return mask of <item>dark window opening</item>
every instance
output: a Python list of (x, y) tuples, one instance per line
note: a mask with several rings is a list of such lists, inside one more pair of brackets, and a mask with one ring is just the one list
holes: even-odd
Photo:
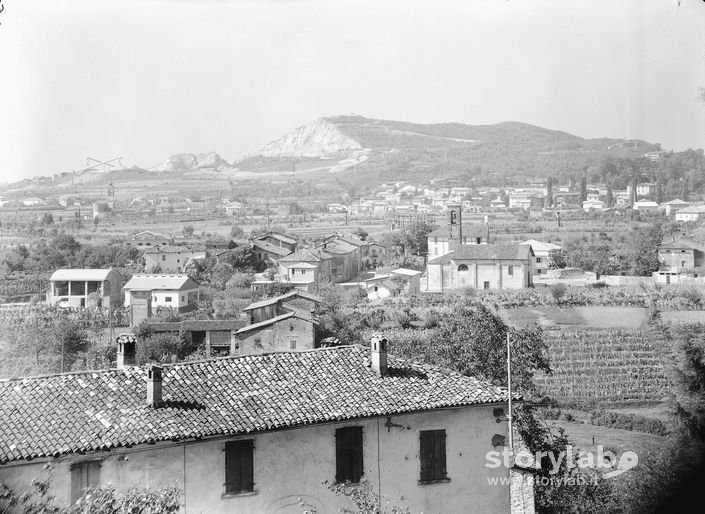
[(419, 455), (421, 467), (420, 478), (420, 482), (428, 482), (447, 479), (446, 460), (446, 435), (445, 430), (420, 431), (420, 451)]
[(83, 496), (86, 489), (100, 484), (100, 461), (89, 461), (72, 464), (70, 469), (71, 475), (71, 502), (73, 503)]
[(363, 475), (363, 464), (362, 427), (349, 427), (336, 430), (336, 482), (341, 483), (345, 482), (358, 483)]
[(253, 473), (254, 469), (253, 462), (253, 440), (243, 440), (239, 441), (226, 442), (225, 455), (225, 494), (237, 494), (254, 491), (254, 486)]

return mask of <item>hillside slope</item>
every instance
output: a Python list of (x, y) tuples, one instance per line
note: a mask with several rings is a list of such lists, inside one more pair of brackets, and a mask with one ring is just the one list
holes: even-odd
[[(467, 125), (458, 123), (422, 124), (399, 121), (373, 119), (355, 115), (346, 115), (322, 118), (294, 130), (265, 146), (261, 151), (251, 155), (236, 164), (239, 168), (254, 171), (260, 167), (270, 167), (278, 162), (307, 161), (319, 159), (358, 159), (360, 164), (342, 171), (343, 177), (352, 170), (358, 176), (372, 173), (381, 180), (425, 180), (442, 176), (469, 178), (492, 174), (507, 176), (558, 176), (564, 173), (573, 173), (595, 163), (603, 156), (635, 157), (656, 149), (656, 146), (642, 141), (628, 141), (607, 138), (590, 140), (566, 133), (517, 122), (505, 122), (492, 125)], [(360, 150), (365, 150), (365, 161), (359, 161)], [(308, 161), (304, 167), (313, 165)]]

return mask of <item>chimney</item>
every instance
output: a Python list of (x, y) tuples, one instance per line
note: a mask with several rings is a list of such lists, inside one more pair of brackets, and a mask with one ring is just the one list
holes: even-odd
[(130, 366), (134, 366), (136, 362), (136, 339), (134, 335), (130, 333), (123, 333), (118, 335), (116, 340), (117, 344), (117, 369), (123, 369)]
[(162, 375), (163, 367), (156, 365), (152, 365), (148, 368), (147, 385), (147, 405), (154, 408), (160, 407), (163, 402), (162, 399)]
[(371, 337), (371, 365), (372, 369), (378, 376), (383, 377), (387, 375), (388, 370), (387, 361), (388, 339), (380, 334), (376, 334)]

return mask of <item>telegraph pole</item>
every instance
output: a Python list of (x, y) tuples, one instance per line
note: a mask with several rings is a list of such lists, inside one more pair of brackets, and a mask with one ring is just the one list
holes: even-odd
[(513, 455), (513, 445), (512, 400), (511, 370), (511, 357), (510, 334), (508, 331), (506, 336), (507, 350), (507, 372), (508, 394), (508, 412), (507, 416), (508, 424), (508, 433), (509, 449), (510, 455)]

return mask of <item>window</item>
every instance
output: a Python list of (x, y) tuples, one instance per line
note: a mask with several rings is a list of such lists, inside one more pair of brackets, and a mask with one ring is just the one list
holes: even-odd
[(541, 257), (536, 257), (535, 262), (536, 260), (537, 265), (539, 263), (541, 263)]
[(481, 239), (482, 238), (478, 237), (476, 239), (476, 244), (479, 244), (477, 245), (481, 244)]
[(165, 298), (165, 302), (169, 302), (169, 304), (172, 300), (172, 297), (170, 296), (166, 296)]
[(166, 255), (164, 254), (161, 255), (161, 260), (164, 261), (166, 260)]
[(240, 494), (254, 491), (254, 486), (253, 473), (254, 469), (253, 462), (253, 456), (254, 440), (243, 440), (226, 442), (225, 449), (225, 494)]
[(79, 499), (83, 494), (85, 489), (100, 484), (100, 461), (88, 461), (72, 464), (70, 469), (71, 475), (71, 502), (73, 503)]
[(291, 338), (290, 341), (290, 350), (295, 350), (297, 346), (297, 341), (295, 338)]
[(181, 301), (184, 302), (185, 300), (185, 296), (183, 295), (181, 295)]
[(458, 266), (458, 272), (463, 272), (468, 271), (468, 267), (466, 264), (462, 264)]
[(343, 483), (343, 482), (358, 483), (363, 474), (362, 427), (348, 427), (336, 430), (336, 482)]
[(444, 429), (439, 430), (420, 431), (420, 450), (419, 454), (420, 462), (420, 482), (431, 482), (443, 480), (447, 480), (446, 459), (446, 434)]
[(507, 269), (508, 269), (508, 274), (509, 276), (513, 276), (513, 265), (509, 265)]
[(484, 281), (484, 289), (489, 289), (490, 287), (490, 282), (488, 281)]

